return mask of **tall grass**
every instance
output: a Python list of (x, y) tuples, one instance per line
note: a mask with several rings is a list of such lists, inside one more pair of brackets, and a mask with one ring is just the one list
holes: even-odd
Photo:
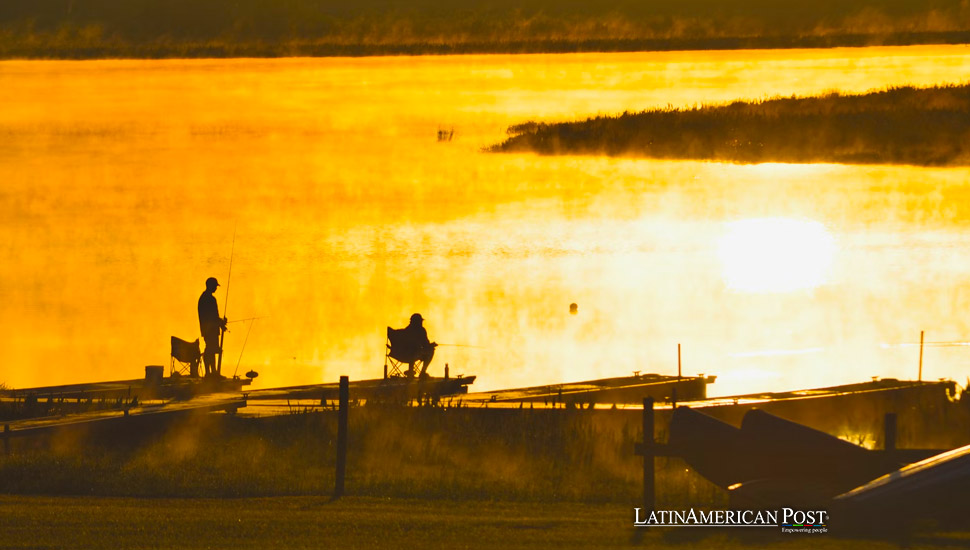
[(831, 94), (818, 97), (793, 97), (751, 102), (738, 101), (727, 105), (698, 107), (683, 110), (663, 109), (592, 118), (584, 121), (546, 124), (531, 122), (509, 127), (510, 139), (489, 149), (496, 152), (534, 151), (543, 154), (595, 154), (676, 159), (703, 159), (750, 163), (779, 161), (935, 165), (970, 165), (970, 85), (950, 85), (930, 88), (900, 87), (858, 95)]
[[(351, 408), (346, 486), (349, 495), (364, 496), (475, 500), (502, 500), (637, 503), (641, 495), (642, 459), (634, 454), (634, 444), (643, 440), (641, 410), (571, 409), (520, 409), (363, 406)], [(327, 411), (262, 418), (247, 418), (218, 414), (189, 415), (169, 420), (135, 416), (112, 423), (92, 424), (87, 430), (77, 427), (44, 439), (13, 439), (9, 456), (0, 453), (0, 493), (136, 496), (231, 496), (330, 495), (334, 485), (337, 412)], [(906, 392), (876, 391), (819, 399), (782, 400), (758, 405), (769, 412), (841, 437), (880, 443), (884, 413), (898, 411), (898, 448), (952, 448), (970, 442), (970, 400), (950, 401), (943, 385), (925, 383)], [(724, 506), (726, 495), (678, 458), (657, 458), (657, 502), (669, 508)], [(751, 405), (711, 407), (704, 412), (737, 426)], [(671, 410), (663, 409), (656, 412), (655, 439), (667, 442)]]
[(699, 0), (640, 2), (629, 0), (594, 2), (535, 0), (414, 1), (380, 0), (343, 1), (333, 0), (66, 0), (6, 0), (0, 3), (0, 57), (122, 57), (344, 55), (493, 52), (577, 51), (817, 46), (966, 42), (970, 37), (970, 5), (961, 0), (906, 1), (902, 0), (800, 0), (782, 3), (753, 0), (726, 2)]
[[(638, 430), (640, 415), (637, 411), (521, 410), (362, 407), (351, 409), (346, 487), (352, 495), (422, 498), (636, 503), (641, 492), (641, 459), (633, 454), (634, 443), (642, 437)], [(26, 494), (82, 494), (126, 496), (250, 496), (330, 494), (334, 481), (336, 413), (332, 411), (255, 419), (218, 415), (188, 417), (174, 424), (124, 433), (67, 432), (47, 440), (15, 440), (11, 456), (0, 455), (0, 492)], [(708, 505), (724, 500), (721, 491), (674, 459), (658, 461), (658, 494), (665, 503)]]

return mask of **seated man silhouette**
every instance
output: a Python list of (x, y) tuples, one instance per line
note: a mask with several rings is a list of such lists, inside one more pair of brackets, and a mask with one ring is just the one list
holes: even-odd
[(415, 365), (419, 360), (423, 363), (420, 376), (427, 376), (427, 369), (434, 355), (436, 343), (430, 342), (426, 330), (423, 326), (423, 319), (420, 314), (416, 313), (411, 316), (409, 325), (403, 329), (388, 329), (389, 337), (391, 341), (391, 357), (409, 364), (407, 376), (411, 377), (415, 376)]

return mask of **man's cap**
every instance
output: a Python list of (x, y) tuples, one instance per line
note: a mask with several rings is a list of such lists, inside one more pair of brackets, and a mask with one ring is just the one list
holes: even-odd
[(410, 318), (411, 321), (423, 321), (423, 320), (422, 316), (418, 313), (414, 313)]
[(212, 277), (211, 277), (206, 280), (206, 285), (207, 287), (212, 286), (220, 286), (216, 278)]

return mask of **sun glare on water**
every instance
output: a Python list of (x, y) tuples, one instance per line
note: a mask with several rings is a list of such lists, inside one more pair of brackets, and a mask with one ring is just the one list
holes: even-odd
[(834, 238), (822, 224), (815, 221), (784, 218), (759, 218), (726, 223), (725, 231), (718, 243), (718, 254), (722, 267), (722, 273), (725, 283), (730, 289), (741, 292), (760, 293), (781, 293), (815, 288), (825, 283), (829, 275), (836, 246)]

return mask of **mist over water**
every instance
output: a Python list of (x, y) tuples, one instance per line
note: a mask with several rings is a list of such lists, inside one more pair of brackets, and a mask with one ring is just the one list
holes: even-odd
[[(198, 338), (196, 301), (210, 275), (223, 282), (215, 297), (231, 319), (259, 316), (247, 338), (248, 322), (229, 325), (223, 374), (259, 370), (258, 387), (381, 377), (386, 326), (404, 327), (411, 313), (421, 312), (433, 341), (482, 347), (439, 347), (431, 373), (478, 374), (475, 390), (651, 372), (677, 373), (677, 342), (683, 345), (684, 373), (718, 374), (712, 395), (820, 386), (884, 376), (915, 378), (919, 349), (898, 344), (918, 342), (921, 329), (930, 341), (970, 341), (970, 264), (963, 255), (970, 233), (968, 169), (822, 165), (738, 165), (700, 162), (486, 154), (480, 148), (503, 140), (507, 126), (529, 120), (569, 120), (604, 113), (838, 90), (860, 92), (892, 85), (953, 83), (970, 80), (970, 48), (950, 46), (862, 49), (337, 59), (0, 62), (0, 337), (0, 381), (14, 387), (142, 377), (144, 364), (168, 364), (168, 337)], [(924, 378), (965, 379), (970, 350), (935, 346), (924, 353)], [(437, 131), (454, 127), (452, 142), (437, 142)], [(227, 283), (234, 230), (231, 284)]]

